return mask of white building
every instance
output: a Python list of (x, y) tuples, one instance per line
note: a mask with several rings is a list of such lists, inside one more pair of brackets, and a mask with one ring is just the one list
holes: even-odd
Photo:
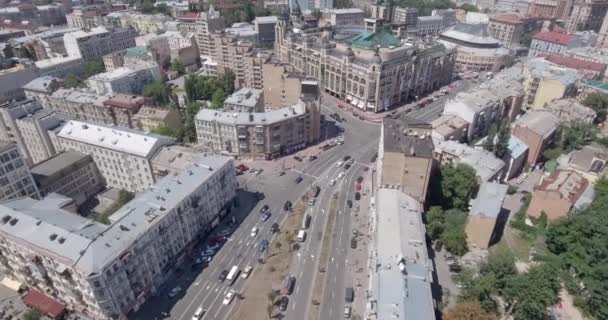
[(10, 266), (16, 279), (42, 292), (53, 292), (55, 297), (69, 309), (84, 313), (91, 319), (126, 319), (127, 314), (140, 308), (148, 299), (158, 294), (172, 274), (169, 270), (180, 265), (190, 247), (218, 223), (220, 218), (232, 204), (237, 184), (232, 160), (224, 157), (212, 156), (195, 161), (188, 170), (179, 175), (163, 178), (153, 188), (139, 195), (110, 217), (107, 226), (61, 209), (68, 199), (53, 193), (40, 201), (26, 198), (0, 204), (0, 248), (3, 265)]
[(57, 134), (58, 142), (62, 150), (70, 150), (90, 154), (98, 166), (108, 185), (133, 192), (139, 192), (145, 190), (154, 183), (154, 177), (151, 169), (150, 160), (160, 147), (174, 143), (173, 139), (167, 137), (151, 134), (147, 134), (141, 131), (77, 121), (69, 121)]
[(21, 197), (39, 197), (39, 192), (32, 176), (26, 164), (22, 158), (16, 144), (14, 143), (2, 141), (0, 139), (0, 202)]
[(418, 34), (421, 36), (435, 36), (439, 34), (443, 29), (443, 17), (438, 15), (434, 16), (419, 16), (417, 19), (417, 24)]
[(41, 60), (34, 62), (39, 71), (39, 76), (50, 76), (60, 78), (65, 78), (69, 74), (73, 74), (77, 76), (84, 74), (85, 66), (84, 61), (81, 57), (75, 56), (70, 56), (66, 57), (58, 57)]
[(120, 93), (125, 94), (133, 94), (138, 95), (142, 93), (145, 86), (150, 83), (161, 79), (160, 71), (157, 65), (156, 64), (147, 67), (143, 66), (132, 69), (133, 68), (122, 67), (106, 72), (95, 75), (87, 79), (87, 85), (98, 94), (103, 95), (115, 95)]
[(129, 48), (135, 46), (135, 40), (136, 32), (132, 29), (127, 29), (117, 28), (109, 30), (103, 27), (95, 27), (87, 31), (83, 30), (64, 34), (64, 42), (67, 54), (72, 57), (80, 57), (86, 61), (98, 59), (109, 53)]

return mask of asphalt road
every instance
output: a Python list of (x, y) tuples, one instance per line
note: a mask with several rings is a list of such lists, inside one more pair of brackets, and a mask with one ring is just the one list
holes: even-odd
[[(408, 113), (408, 115), (419, 120), (426, 122), (430, 122), (440, 117), (444, 109), (446, 103), (449, 98), (453, 98), (456, 94), (460, 92), (469, 90), (474, 83), (468, 80), (459, 80), (452, 83), (456, 86), (450, 90), (448, 94), (444, 96), (440, 96), (437, 100), (430, 103), (424, 107), (418, 110), (414, 109)], [(411, 104), (412, 108), (415, 104)]]
[[(150, 320), (155, 319), (190, 320), (196, 309), (201, 306), (208, 311), (202, 319), (228, 319), (239, 303), (239, 296), (228, 305), (223, 305), (222, 300), (230, 289), (239, 292), (247, 280), (239, 277), (231, 287), (218, 280), (220, 273), (236, 265), (242, 270), (249, 265), (257, 268), (258, 260), (265, 255), (258, 251), (259, 242), (263, 239), (269, 240), (271, 246), (274, 237), (269, 231), (271, 224), (276, 221), (281, 227), (286, 217), (283, 207), (285, 201), (290, 200), (295, 203), (300, 196), (309, 190), (311, 185), (319, 185), (322, 189), (318, 203), (313, 207), (312, 220), (307, 239), (300, 251), (301, 261), (294, 261), (292, 269), (297, 278), (293, 296), (290, 302), (288, 314), (300, 314), (295, 319), (306, 319), (303, 316), (307, 309), (306, 301), (310, 295), (315, 268), (308, 268), (312, 264), (316, 264), (315, 259), (306, 259), (306, 254), (318, 252), (320, 243), (319, 232), (325, 224), (324, 216), (319, 212), (324, 208), (328, 209), (331, 192), (327, 189), (340, 190), (353, 190), (353, 180), (363, 171), (364, 165), (358, 161), (368, 161), (376, 151), (379, 135), (379, 126), (361, 121), (344, 112), (345, 122), (339, 125), (345, 129), (344, 136), (345, 143), (321, 153), (316, 160), (311, 162), (306, 160), (280, 178), (267, 172), (260, 175), (246, 174), (238, 178), (242, 186), (246, 185), (246, 191), (239, 193), (240, 207), (233, 210), (215, 230), (215, 234), (223, 230), (230, 230), (230, 238), (217, 253), (206, 268), (192, 268), (193, 260), (187, 259), (167, 282), (165, 288), (139, 309), (130, 319)], [(328, 182), (345, 169), (336, 167), (336, 163), (347, 154), (353, 156), (357, 161), (347, 172), (347, 176), (330, 189)], [(269, 211), (273, 214), (267, 222), (260, 221), (259, 209), (265, 204), (269, 206)], [(175, 298), (169, 298), (167, 294), (177, 285), (183, 289)], [(227, 223), (233, 215), (238, 218), (239, 224), (234, 228), (230, 228)], [(333, 106), (324, 105), (323, 112), (342, 112)], [(255, 191), (263, 192), (266, 198), (258, 201), (254, 194)], [(332, 118), (325, 116), (330, 122), (328, 126), (328, 136), (332, 135)], [(251, 230), (256, 225), (259, 230), (257, 236), (251, 238)], [(294, 181), (297, 176), (301, 176), (305, 179), (297, 185)], [(202, 243), (194, 252), (200, 252), (206, 243)]]

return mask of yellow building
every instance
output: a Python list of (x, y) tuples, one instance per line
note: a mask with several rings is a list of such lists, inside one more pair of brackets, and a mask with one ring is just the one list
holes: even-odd
[(140, 109), (138, 113), (134, 115), (134, 119), (138, 127), (143, 130), (147, 131), (151, 131), (157, 129), (161, 127), (165, 127), (175, 129), (181, 127), (181, 120), (179, 112), (175, 109), (169, 108), (157, 108), (149, 106), (145, 106)]

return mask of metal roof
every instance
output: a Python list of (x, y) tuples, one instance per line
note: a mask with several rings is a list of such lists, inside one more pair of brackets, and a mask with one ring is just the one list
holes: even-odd
[(494, 182), (486, 182), (481, 184), (476, 198), (473, 202), (469, 215), (474, 216), (482, 216), (488, 218), (496, 219), (500, 213), (504, 199), (507, 193), (508, 186)]
[(379, 30), (375, 32), (364, 32), (354, 37), (349, 40), (351, 44), (354, 48), (369, 49), (375, 49), (379, 47), (383, 48), (398, 47), (402, 45), (400, 38), (385, 30)]

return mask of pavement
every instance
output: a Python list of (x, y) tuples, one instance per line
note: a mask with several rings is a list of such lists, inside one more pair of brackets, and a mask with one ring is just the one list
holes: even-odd
[[(337, 123), (326, 121), (323, 125), (323, 137), (330, 139), (337, 134), (337, 126), (344, 128), (344, 143), (325, 151), (319, 149), (325, 142), (299, 152), (299, 155), (317, 154), (319, 158), (311, 162), (307, 158), (300, 162), (291, 155), (275, 161), (247, 161), (249, 168), (265, 168), (261, 174), (245, 173), (237, 178), (242, 189), (238, 195), (239, 206), (231, 211), (215, 229), (212, 236), (225, 229), (230, 232), (229, 239), (219, 250), (206, 268), (194, 267), (190, 258), (177, 269), (160, 292), (144, 304), (130, 319), (153, 320), (157, 319), (190, 320), (199, 306), (208, 311), (202, 319), (229, 319), (238, 307), (240, 298), (248, 298), (239, 295), (248, 281), (239, 277), (232, 286), (218, 280), (221, 272), (235, 265), (242, 269), (249, 265), (254, 266), (254, 273), (260, 258), (264, 258), (265, 253), (260, 253), (257, 246), (262, 239), (267, 239), (273, 245), (274, 236), (269, 233), (270, 226), (275, 222), (282, 226), (288, 214), (283, 211), (283, 205), (288, 199), (294, 203), (313, 185), (320, 185), (321, 193), (316, 205), (311, 208), (312, 218), (308, 238), (299, 251), (300, 260), (292, 262), (291, 272), (298, 277), (286, 316), (295, 319), (306, 319), (315, 271), (316, 259), (311, 257), (316, 255), (320, 247), (320, 233), (326, 221), (323, 210), (328, 210), (331, 194), (336, 191), (347, 194), (351, 198), (355, 179), (367, 170), (369, 160), (377, 150), (380, 131), (378, 125), (362, 121), (324, 102), (323, 112), (340, 112), (347, 122)], [(350, 233), (349, 219), (341, 218), (343, 242), (335, 242), (335, 246), (347, 246)], [(349, 170), (336, 167), (336, 163), (349, 153), (356, 161)], [(267, 204), (272, 215), (268, 221), (262, 222), (259, 217), (259, 209)], [(222, 300), (230, 289), (237, 291), (237, 297), (228, 305), (223, 305)], [(334, 186), (329, 186), (329, 181), (344, 170), (347, 175)], [(175, 287), (183, 288), (175, 298), (169, 298), (168, 293)], [(255, 225), (259, 228), (258, 235), (252, 239), (250, 232)], [(194, 252), (200, 252), (208, 242), (202, 241)], [(237, 226), (232, 227), (227, 223), (234, 217), (238, 220)], [(256, 196), (257, 191), (264, 193), (265, 199), (259, 200)], [(344, 283), (335, 283), (344, 295)], [(304, 179), (299, 183), (295, 183), (295, 179), (300, 176)], [(277, 174), (283, 169), (287, 173), (281, 177)], [(340, 199), (346, 199), (344, 194)]]

